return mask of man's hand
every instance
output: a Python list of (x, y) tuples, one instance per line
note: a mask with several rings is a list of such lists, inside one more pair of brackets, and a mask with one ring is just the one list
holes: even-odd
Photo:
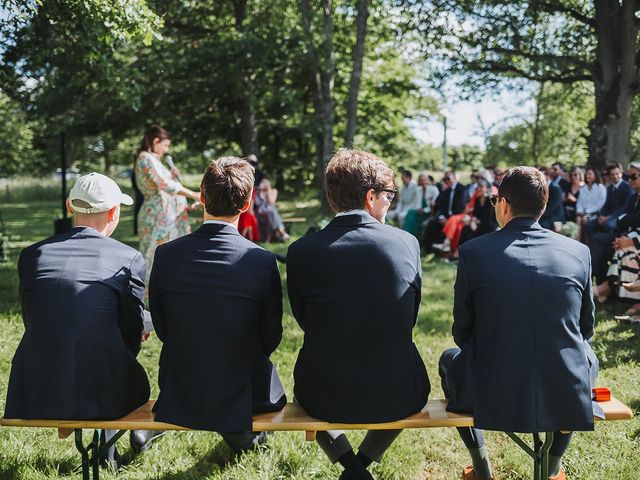
[(598, 217), (597, 221), (599, 225), (603, 225), (609, 220), (609, 216), (598, 216)]
[(626, 236), (622, 236), (617, 238), (613, 241), (613, 245), (614, 249), (619, 250), (625, 249), (633, 246), (633, 240)]
[(149, 339), (151, 332), (143, 332), (141, 336), (141, 342), (143, 342)]

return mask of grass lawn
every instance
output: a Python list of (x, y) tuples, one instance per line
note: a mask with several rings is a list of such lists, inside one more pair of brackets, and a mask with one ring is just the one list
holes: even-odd
[[(235, 459), (217, 434), (200, 432), (169, 432), (152, 449), (131, 460), (117, 475), (104, 470), (101, 478), (176, 480), (199, 479), (327, 479), (339, 477), (340, 468), (330, 465), (314, 442), (305, 442), (303, 432), (277, 433), (272, 436), (268, 446)], [(0, 411), (3, 411), (11, 360), (23, 332), (17, 292), (16, 260), (20, 249), (51, 234), (60, 202), (42, 201), (26, 204), (14, 199), (11, 203), (3, 203), (0, 208), (10, 239), (10, 263), (0, 266)], [(458, 479), (462, 468), (469, 462), (466, 452), (454, 429), (405, 430), (381, 462), (372, 469), (375, 479)], [(573, 479), (640, 479), (640, 457), (639, 452), (640, 420), (636, 418), (630, 421), (604, 423), (596, 425), (596, 433), (578, 433), (565, 458), (567, 475)], [(61, 442), (55, 430), (0, 428), (0, 480), (81, 478), (74, 470), (80, 461), (71, 436)], [(616, 396), (636, 410), (640, 408), (640, 327), (619, 324), (612, 320), (614, 315), (627, 308), (620, 304), (607, 304), (597, 312), (598, 322), (595, 349), (601, 361), (600, 385), (609, 387)], [(441, 352), (454, 345), (450, 335), (455, 266), (437, 260), (423, 263), (424, 275), (423, 300), (414, 337), (430, 374), (433, 398), (442, 398), (437, 371), (437, 361)], [(488, 432), (486, 438), (497, 479), (530, 478), (532, 468), (530, 459), (503, 434)], [(292, 370), (303, 335), (295, 322), (285, 298), (284, 338), (273, 358), (291, 400), (292, 396)], [(157, 397), (157, 365), (161, 344), (153, 337), (143, 345), (139, 358), (147, 370), (152, 386), (152, 399)], [(122, 221), (114, 237), (134, 246), (138, 243), (132, 233), (131, 209), (125, 207)], [(298, 205), (283, 203), (283, 214), (317, 218), (317, 201)], [(127, 436), (118, 443), (120, 452), (129, 452)], [(350, 435), (356, 446), (364, 432), (354, 432)], [(297, 226), (293, 236), (303, 234), (303, 226)], [(271, 248), (284, 253), (286, 246), (281, 245)]]

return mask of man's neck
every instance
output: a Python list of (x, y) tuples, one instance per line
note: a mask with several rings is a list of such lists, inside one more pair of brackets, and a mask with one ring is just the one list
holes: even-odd
[(204, 215), (203, 222), (212, 221), (216, 221), (228, 223), (233, 225), (238, 228), (239, 219), (239, 215), (231, 216), (212, 216), (205, 212)]
[(106, 237), (108, 237), (108, 224), (88, 222), (89, 221), (74, 221), (75, 227), (87, 227), (91, 228), (95, 230)]

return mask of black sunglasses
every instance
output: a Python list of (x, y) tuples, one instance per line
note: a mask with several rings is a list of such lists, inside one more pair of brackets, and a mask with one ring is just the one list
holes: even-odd
[(640, 174), (629, 174), (628, 177), (629, 180), (634, 181), (639, 178), (640, 178)]
[(498, 194), (496, 194), (489, 197), (489, 200), (492, 206), (495, 207), (497, 203), (499, 198), (503, 198), (507, 203), (509, 203), (508, 199), (505, 197)]

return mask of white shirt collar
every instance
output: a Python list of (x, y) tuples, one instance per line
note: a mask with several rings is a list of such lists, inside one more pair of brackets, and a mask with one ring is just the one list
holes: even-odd
[(617, 183), (613, 184), (614, 188), (618, 188), (621, 184), (623, 180), (622, 177)]
[(208, 224), (228, 225), (232, 226), (232, 227), (237, 229), (236, 225), (235, 225), (232, 223), (220, 220), (208, 220), (203, 222), (203, 225)]
[(367, 211), (363, 209), (355, 209), (348, 211), (344, 212), (340, 212), (335, 215), (336, 218), (342, 216), (356, 214), (363, 214), (363, 213), (373, 218), (368, 211)]

